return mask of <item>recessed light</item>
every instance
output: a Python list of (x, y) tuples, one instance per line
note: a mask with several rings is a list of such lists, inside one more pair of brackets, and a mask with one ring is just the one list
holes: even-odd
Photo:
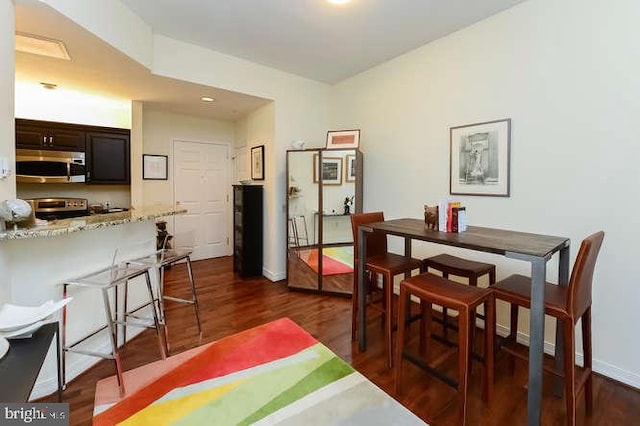
[(40, 81), (40, 85), (44, 88), (49, 90), (53, 90), (57, 89), (57, 85), (53, 83), (41, 82)]
[(215, 100), (215, 98), (204, 96), (200, 98), (202, 99), (201, 100), (205, 102), (214, 102)]
[(328, 2), (334, 4), (338, 5), (342, 5), (350, 2), (350, 0), (328, 0)]

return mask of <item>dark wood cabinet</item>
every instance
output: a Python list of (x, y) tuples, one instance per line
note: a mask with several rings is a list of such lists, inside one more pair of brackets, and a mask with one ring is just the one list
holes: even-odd
[(31, 149), (73, 151), (85, 152), (85, 132), (81, 126), (72, 124), (16, 119), (15, 134), (16, 144), (16, 148)]
[(109, 132), (98, 132), (92, 131), (86, 133), (86, 151), (87, 171), (86, 182), (92, 184), (130, 184), (130, 136), (129, 131), (124, 130), (120, 132), (111, 131)]
[(69, 151), (86, 152), (86, 184), (130, 184), (130, 131), (126, 129), (75, 124), (22, 119), (15, 119), (15, 130), (16, 148), (20, 149)]
[(253, 276), (262, 275), (263, 257), (263, 187), (258, 185), (233, 185), (233, 201), (234, 263), (234, 271), (243, 276)]

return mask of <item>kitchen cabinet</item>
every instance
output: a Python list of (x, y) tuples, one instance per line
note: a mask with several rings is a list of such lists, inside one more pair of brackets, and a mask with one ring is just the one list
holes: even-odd
[(16, 147), (24, 149), (58, 150), (65, 151), (74, 151), (85, 152), (85, 133), (81, 126), (72, 124), (39, 121), (33, 120), (16, 119), (15, 128), (15, 133)]
[(262, 275), (263, 255), (263, 187), (259, 185), (233, 185), (233, 202), (234, 258), (233, 263), (234, 271), (245, 277)]
[(86, 182), (90, 184), (130, 184), (130, 131), (121, 129), (110, 129), (110, 132), (98, 131), (90, 131), (86, 133), (86, 161), (87, 167)]
[(351, 214), (362, 212), (363, 200), (363, 154), (357, 149), (343, 150), (308, 149), (287, 151), (286, 175), (287, 179), (286, 209), (287, 213), (287, 278), (289, 290), (314, 291), (328, 294), (347, 295), (352, 294), (354, 253)]

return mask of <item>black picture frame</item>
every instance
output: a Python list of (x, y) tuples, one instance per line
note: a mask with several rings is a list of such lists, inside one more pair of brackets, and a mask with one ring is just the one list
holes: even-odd
[(143, 154), (142, 165), (142, 176), (143, 180), (168, 180), (168, 156), (166, 155)]
[(251, 148), (251, 180), (265, 180), (265, 174), (264, 167), (265, 163), (264, 154), (264, 145), (260, 145)]
[(510, 156), (511, 134), (511, 118), (502, 119), (465, 125), (450, 127), (450, 195), (460, 195), (510, 197)]

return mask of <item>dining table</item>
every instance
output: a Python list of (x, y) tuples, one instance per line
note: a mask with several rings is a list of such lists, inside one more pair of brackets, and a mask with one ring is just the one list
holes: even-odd
[[(357, 259), (366, 259), (367, 247), (367, 234), (372, 232), (404, 238), (404, 256), (411, 256), (412, 241), (415, 240), (501, 255), (513, 259), (529, 262), (531, 266), (531, 295), (528, 382), (527, 424), (531, 426), (541, 424), (542, 383), (544, 348), (544, 296), (548, 261), (557, 253), (559, 257), (557, 284), (567, 286), (569, 279), (570, 238), (478, 226), (468, 226), (464, 232), (455, 233), (439, 231), (429, 228), (423, 219), (401, 218), (363, 225), (358, 228), (358, 236)], [(366, 262), (360, 260), (357, 271), (358, 299), (358, 322), (357, 331), (359, 352), (365, 351), (367, 346), (366, 329), (366, 311), (365, 268)], [(555, 358), (556, 367), (561, 367), (563, 361), (562, 351), (563, 343), (561, 334), (556, 327)]]

